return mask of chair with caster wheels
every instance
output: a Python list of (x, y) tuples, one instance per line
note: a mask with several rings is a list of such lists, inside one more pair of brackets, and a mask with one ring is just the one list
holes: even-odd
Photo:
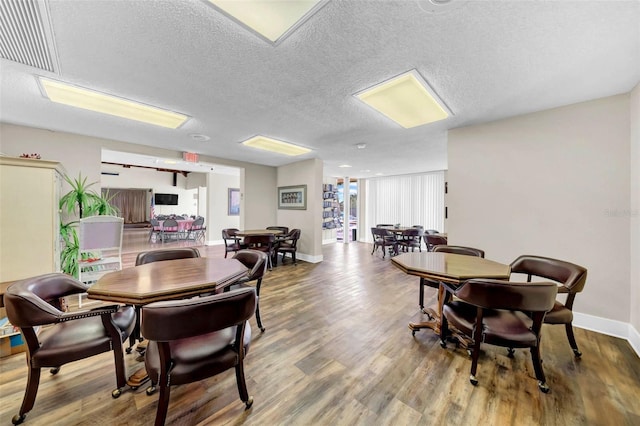
[(586, 283), (587, 271), (584, 267), (565, 261), (540, 256), (524, 255), (514, 260), (510, 266), (512, 274), (526, 274), (528, 283), (532, 281), (532, 277), (538, 277), (556, 282), (558, 286), (558, 293), (567, 295), (565, 303), (556, 301), (551, 311), (546, 314), (544, 324), (564, 324), (568, 340), (576, 358), (580, 358), (582, 354), (579, 350), (574, 335), (572, 325), (573, 316), (572, 309), (576, 294), (582, 291)]
[[(195, 382), (218, 374), (235, 367), (237, 385), (240, 397), (247, 409), (252, 406), (253, 398), (248, 395), (244, 374), (244, 359), (251, 341), (251, 328), (247, 320), (255, 314), (256, 302), (256, 293), (254, 288), (242, 288), (214, 295), (183, 300), (156, 302), (142, 307), (142, 333), (149, 341), (145, 358), (145, 365), (151, 379), (159, 389), (159, 398), (155, 421), (155, 425), (164, 425), (167, 416), (170, 394), (170, 386)], [(146, 394), (154, 393), (152, 388)]]
[(441, 331), (441, 346), (445, 347), (450, 324), (467, 338), (472, 340), (472, 360), (470, 382), (474, 385), (478, 384), (476, 373), (481, 343), (489, 344), (511, 348), (530, 348), (532, 360), (539, 388), (542, 392), (547, 393), (549, 389), (545, 377), (540, 356), (541, 327), (546, 313), (553, 308), (558, 287), (552, 282), (525, 283), (483, 279), (474, 279), (466, 281), (454, 290), (443, 282), (443, 287), (457, 298), (444, 304)]
[(263, 277), (267, 269), (268, 257), (266, 253), (260, 251), (248, 249), (238, 251), (232, 259), (236, 259), (245, 265), (249, 270), (247, 277), (243, 278), (235, 283), (243, 287), (248, 285), (249, 282), (256, 281), (256, 295), (257, 299), (256, 312), (256, 321), (262, 333), (266, 329), (263, 327), (260, 315), (260, 291)]
[[(27, 386), (22, 404), (18, 414), (12, 420), (13, 424), (19, 424), (24, 421), (27, 413), (33, 408), (39, 385), (41, 368), (51, 367), (50, 374), (58, 374), (62, 365), (113, 350), (115, 363), (117, 387), (112, 393), (113, 398), (119, 397), (126, 383), (125, 367), (122, 344), (133, 330), (135, 325), (135, 311), (132, 307), (108, 306), (73, 312), (61, 312), (58, 300), (63, 297), (85, 293), (88, 287), (69, 276), (58, 272), (39, 276), (19, 281), (9, 286), (4, 296), (4, 302), (10, 322), (15, 326), (19, 327), (26, 341), (28, 372)], [(50, 325), (38, 335), (36, 330), (43, 325)]]

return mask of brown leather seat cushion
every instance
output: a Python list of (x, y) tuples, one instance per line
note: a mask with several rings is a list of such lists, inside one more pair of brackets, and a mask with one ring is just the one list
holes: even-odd
[[(508, 347), (524, 347), (535, 346), (537, 341), (536, 335), (529, 330), (532, 325), (532, 320), (522, 312), (516, 311), (486, 309), (484, 315), (483, 320), (484, 324), (483, 335), (483, 342)], [(475, 306), (459, 301), (453, 301), (443, 307), (443, 312), (450, 324), (462, 332), (473, 337), (473, 330), (476, 319), (477, 311)]]
[(547, 313), (545, 317), (544, 322), (550, 324), (566, 324), (571, 323), (573, 319), (573, 315), (572, 311), (568, 309), (561, 303), (556, 301), (552, 310)]
[[(53, 367), (60, 366), (66, 363), (81, 359), (110, 350), (110, 339), (100, 317), (90, 317), (85, 319), (65, 322), (54, 325), (43, 330), (39, 337), (42, 344), (33, 357), (34, 366), (41, 367)], [(115, 323), (121, 331), (121, 339), (124, 340), (134, 326), (135, 312), (132, 307), (122, 307), (118, 313), (113, 314)], [(71, 356), (69, 348), (74, 348)]]
[[(236, 327), (231, 327), (222, 330), (189, 338), (172, 341), (170, 345), (174, 364), (171, 373), (171, 385), (177, 385), (192, 382), (194, 377), (209, 377), (237, 365), (237, 353), (231, 349), (236, 333)], [(151, 340), (148, 345), (145, 357), (145, 365), (150, 378), (153, 382), (157, 383), (160, 366), (157, 343)], [(251, 327), (247, 321), (245, 329), (244, 338), (245, 351), (248, 351), (251, 340)]]

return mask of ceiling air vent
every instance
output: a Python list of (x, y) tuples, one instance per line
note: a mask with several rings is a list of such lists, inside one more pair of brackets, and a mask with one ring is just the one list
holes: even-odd
[(43, 0), (0, 0), (0, 57), (12, 61), (51, 72), (55, 71), (53, 50), (53, 43), (49, 44), (48, 39), (52, 40), (52, 33), (48, 17), (47, 9)]

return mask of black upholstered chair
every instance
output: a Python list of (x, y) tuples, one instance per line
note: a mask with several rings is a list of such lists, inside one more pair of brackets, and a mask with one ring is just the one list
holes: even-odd
[(529, 348), (539, 389), (546, 394), (549, 390), (541, 363), (540, 350), (541, 328), (546, 312), (552, 309), (557, 292), (557, 285), (551, 282), (529, 283), (520, 283), (496, 280), (471, 279), (454, 289), (443, 283), (446, 290), (455, 296), (457, 300), (451, 300), (444, 305), (441, 329), (441, 345), (445, 347), (450, 325), (473, 341), (470, 381), (473, 385), (477, 385), (478, 381), (476, 374), (481, 343), (490, 344), (509, 348), (511, 355), (514, 348)]
[(136, 256), (135, 266), (137, 266), (154, 262), (161, 261), (189, 258), (199, 258), (200, 254), (197, 248), (189, 247), (182, 248), (177, 248), (156, 250), (141, 252)]
[[(59, 298), (84, 293), (88, 290), (82, 283), (67, 275), (59, 273), (52, 273), (19, 281), (9, 286), (4, 296), (4, 302), (9, 320), (14, 326), (19, 327), (26, 341), (28, 373), (27, 386), (22, 404), (18, 414), (12, 418), (13, 425), (24, 422), (27, 413), (33, 408), (39, 385), (41, 369), (50, 367), (51, 374), (57, 374), (62, 365), (113, 350), (116, 373), (117, 388), (112, 392), (112, 397), (117, 398), (126, 384), (126, 378), (122, 344), (134, 329), (135, 311), (132, 307), (108, 306), (73, 312), (60, 311)], [(44, 325), (48, 326), (38, 336), (36, 329)]]
[(373, 238), (373, 249), (371, 254), (373, 255), (378, 248), (382, 248), (383, 258), (384, 258), (386, 254), (387, 248), (389, 248), (390, 255), (394, 255), (398, 253), (398, 242), (394, 234), (388, 230), (383, 228), (373, 227), (371, 230)]
[(566, 294), (566, 299), (564, 303), (556, 301), (552, 309), (545, 317), (544, 322), (548, 324), (564, 324), (569, 343), (576, 357), (580, 357), (582, 355), (578, 348), (574, 335), (572, 326), (573, 314), (572, 309), (576, 294), (582, 291), (585, 285), (587, 276), (587, 269), (581, 266), (568, 262), (556, 259), (538, 256), (524, 255), (519, 257), (511, 263), (511, 272), (514, 273), (526, 274), (528, 283), (532, 281), (532, 276), (554, 281), (559, 285), (558, 293)]
[(229, 252), (236, 252), (246, 247), (246, 245), (241, 242), (241, 238), (235, 235), (236, 231), (240, 231), (236, 228), (227, 228), (221, 230), (223, 240), (225, 245), (225, 259)]
[(238, 284), (242, 287), (247, 286), (250, 282), (255, 281), (256, 294), (257, 298), (256, 311), (256, 318), (258, 326), (263, 333), (266, 329), (263, 327), (260, 315), (260, 291), (263, 277), (267, 269), (268, 255), (264, 252), (256, 250), (244, 249), (235, 253), (233, 258), (236, 259), (249, 269), (249, 271), (246, 277), (241, 279), (234, 284)]
[(251, 328), (247, 320), (255, 313), (256, 303), (256, 294), (254, 288), (242, 288), (219, 294), (183, 300), (156, 302), (143, 307), (142, 332), (149, 341), (145, 359), (145, 367), (151, 379), (160, 389), (155, 425), (164, 425), (167, 415), (170, 396), (170, 386), (196, 382), (234, 368), (240, 398), (249, 409), (254, 401), (248, 394), (244, 374), (244, 361), (251, 339)]
[(423, 235), (422, 229), (414, 227), (403, 230), (399, 238), (398, 243), (400, 248), (404, 251), (408, 251), (410, 247), (412, 253), (417, 247), (421, 253), (421, 247)]
[[(292, 258), (294, 264), (296, 264), (296, 260), (297, 244), (301, 234), (301, 229), (292, 229), (289, 233), (281, 238), (277, 243), (276, 252), (282, 254), (282, 261), (283, 265), (287, 253), (291, 254)], [(277, 261), (277, 255), (276, 257), (276, 263)]]

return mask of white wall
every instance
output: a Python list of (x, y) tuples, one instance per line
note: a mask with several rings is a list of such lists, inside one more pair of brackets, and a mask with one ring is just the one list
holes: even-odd
[[(301, 229), (301, 237), (298, 243), (297, 257), (310, 262), (318, 262), (322, 260), (322, 199), (323, 165), (322, 161), (318, 159), (311, 159), (279, 167), (277, 175), (277, 186), (307, 185), (307, 210), (277, 210), (277, 221), (269, 225), (287, 226), (291, 229)], [(277, 199), (277, 194), (273, 193), (273, 198)]]
[(631, 200), (630, 213), (631, 263), (630, 286), (631, 284), (630, 310), (631, 314), (630, 321), (635, 330), (638, 337), (637, 347), (640, 349), (640, 84), (634, 88), (630, 95), (630, 120), (631, 162), (630, 166), (631, 170)]
[(240, 228), (240, 216), (232, 216), (228, 215), (228, 188), (240, 188), (240, 178), (235, 176), (217, 174), (213, 173), (209, 173), (207, 182), (208, 190), (208, 211), (211, 217), (211, 221), (207, 221), (208, 241), (215, 241), (222, 244), (221, 230), (227, 228)]
[[(109, 165), (102, 165), (102, 170), (106, 172), (114, 172), (119, 174), (117, 176), (111, 175), (101, 175), (101, 184), (102, 188), (126, 189), (152, 189), (154, 193), (166, 193), (178, 195), (178, 205), (155, 205), (154, 211), (156, 215), (182, 214), (197, 215), (198, 209), (198, 202), (197, 198), (198, 189), (187, 189), (188, 182), (188, 178), (181, 174), (177, 174), (176, 181), (176, 186), (173, 186), (173, 174), (168, 172), (163, 172), (152, 169), (133, 167), (126, 168), (121, 166)], [(112, 190), (112, 194), (118, 191)]]
[[(103, 148), (113, 150), (182, 160), (182, 152), (111, 140), (33, 128), (5, 123), (0, 123), (0, 152), (16, 157), (23, 153), (40, 153), (43, 159), (61, 162), (67, 173), (73, 177), (77, 177), (79, 172), (88, 177), (88, 182), (97, 182), (96, 191), (100, 191), (101, 171), (101, 152)], [(241, 219), (241, 228), (258, 228), (266, 226), (276, 221), (276, 181), (277, 171), (275, 167), (266, 166), (203, 155), (200, 155), (200, 161), (241, 168), (241, 183), (244, 213)], [(68, 186), (63, 186), (63, 193), (68, 190)]]
[(630, 236), (630, 118), (629, 95), (625, 94), (563, 107), (486, 124), (451, 130), (448, 143), (448, 236), (451, 244), (472, 246), (485, 249), (487, 258), (508, 263), (521, 254), (534, 254), (563, 259), (582, 265), (588, 269), (588, 279), (584, 290), (576, 299), (574, 311), (626, 323), (630, 322)]

